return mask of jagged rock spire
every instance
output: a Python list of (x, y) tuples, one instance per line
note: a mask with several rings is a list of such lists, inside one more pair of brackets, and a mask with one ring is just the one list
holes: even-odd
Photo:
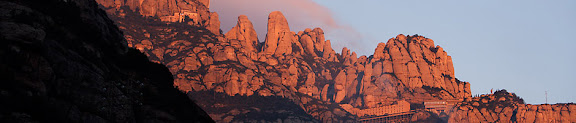
[(291, 54), (293, 53), (293, 44), (295, 44), (298, 46), (296, 48), (301, 50), (302, 52), (302, 48), (294, 32), (291, 32), (288, 23), (286, 19), (282, 13), (278, 11), (274, 11), (269, 14), (268, 21), (268, 31), (266, 37), (265, 44), (262, 51), (267, 55), (273, 55), (278, 56), (282, 55)]
[(240, 15), (238, 18), (237, 25), (235, 26), (229, 31), (225, 34), (226, 38), (231, 39), (240, 40), (243, 50), (247, 52), (247, 53), (252, 59), (256, 59), (256, 51), (257, 53), (256, 47), (258, 43), (258, 39), (257, 34), (254, 28), (252, 23), (248, 18), (248, 17), (244, 15)]

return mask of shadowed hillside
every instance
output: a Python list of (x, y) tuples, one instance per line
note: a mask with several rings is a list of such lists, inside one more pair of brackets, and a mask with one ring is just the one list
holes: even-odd
[(105, 12), (99, 9), (96, 2), (92, 0), (0, 0), (0, 39), (3, 43), (0, 47), (0, 91), (0, 122), (213, 122), (210, 117), (183, 93), (174, 88), (172, 75), (166, 67), (160, 64), (150, 62), (146, 56), (135, 49), (127, 47), (127, 43), (120, 31), (107, 16)]

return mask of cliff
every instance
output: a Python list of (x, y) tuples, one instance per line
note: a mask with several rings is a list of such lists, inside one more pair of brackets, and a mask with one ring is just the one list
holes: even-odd
[[(168, 22), (159, 20), (160, 16), (152, 17), (135, 9), (130, 9), (131, 5), (119, 4), (119, 7), (112, 8), (104, 3), (100, 3), (107, 11), (123, 31), (130, 47), (134, 47), (149, 56), (150, 60), (168, 66), (175, 79), (174, 86), (194, 97), (210, 98), (207, 93), (213, 93), (212, 100), (201, 104), (214, 119), (222, 122), (247, 121), (233, 114), (240, 109), (249, 113), (267, 112), (263, 110), (249, 110), (249, 108), (265, 109), (256, 104), (244, 107), (238, 107), (230, 101), (222, 101), (242, 97), (258, 99), (272, 97), (281, 97), (300, 107), (300, 109), (291, 109), (283, 115), (298, 115), (300, 119), (314, 119), (324, 121), (352, 121), (356, 118), (337, 104), (349, 104), (356, 108), (364, 109), (388, 105), (395, 101), (405, 100), (414, 105), (421, 105), (422, 101), (444, 99), (462, 99), (470, 96), (470, 86), (468, 82), (462, 82), (455, 78), (451, 58), (440, 46), (435, 46), (433, 40), (417, 35), (411, 36), (399, 35), (385, 43), (380, 43), (372, 56), (359, 56), (346, 48), (342, 49), (342, 53), (337, 53), (332, 49), (331, 41), (325, 39), (323, 30), (319, 28), (302, 30), (297, 33), (290, 30), (287, 19), (281, 12), (271, 12), (268, 18), (268, 30), (264, 42), (259, 42), (250, 19), (239, 15), (237, 25), (225, 34), (214, 31), (208, 26), (190, 24), (195, 19), (186, 19), (181, 22)], [(200, 15), (210, 13), (199, 1), (187, 1), (192, 8), (201, 9)], [(298, 113), (301, 109), (305, 114)], [(235, 102), (250, 104), (250, 102)], [(207, 18), (202, 21), (211, 21)], [(147, 6), (143, 3), (139, 6)]]
[(3, 43), (0, 47), (0, 91), (0, 122), (213, 122), (207, 114), (183, 93), (173, 87), (173, 79), (168, 68), (160, 64), (150, 62), (145, 55), (129, 47), (121, 32), (98, 6), (94, 0), (0, 0), (0, 38)]
[(448, 112), (449, 116), (447, 122), (515, 122), (529, 123), (536, 122), (534, 123), (549, 122), (576, 122), (576, 104), (571, 103), (569, 104), (555, 104), (551, 105), (547, 104), (536, 105), (524, 104), (523, 100), (512, 93), (509, 93), (505, 90), (500, 90), (492, 94), (475, 97), (460, 104)]

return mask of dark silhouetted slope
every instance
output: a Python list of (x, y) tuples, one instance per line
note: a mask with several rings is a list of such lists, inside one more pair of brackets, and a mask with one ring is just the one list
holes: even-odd
[(0, 5), (0, 57), (0, 117), (0, 122), (213, 122), (207, 114), (183, 93), (174, 88), (172, 75), (166, 67), (160, 64), (150, 62), (146, 56), (135, 49), (129, 48), (121, 32), (98, 6), (94, 0), (1, 0)]

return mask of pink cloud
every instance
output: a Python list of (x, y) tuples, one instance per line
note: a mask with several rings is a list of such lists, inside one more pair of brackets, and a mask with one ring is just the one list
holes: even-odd
[(326, 39), (331, 40), (333, 47), (336, 52), (340, 52), (343, 46), (345, 46), (352, 50), (356, 50), (360, 49), (355, 42), (362, 40), (362, 36), (351, 27), (341, 23), (334, 19), (333, 15), (329, 9), (316, 3), (311, 0), (211, 0), (211, 6), (210, 11), (218, 13), (220, 18), (222, 31), (226, 32), (236, 25), (237, 17), (240, 15), (246, 15), (252, 22), (260, 40), (262, 42), (266, 34), (268, 14), (273, 11), (281, 11), (286, 17), (292, 32), (302, 31), (307, 28), (311, 28), (320, 27), (325, 31)]

